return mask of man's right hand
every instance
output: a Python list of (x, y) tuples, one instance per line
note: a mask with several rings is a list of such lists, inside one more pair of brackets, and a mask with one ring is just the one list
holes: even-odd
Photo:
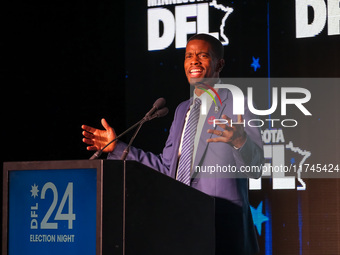
[[(116, 135), (114, 129), (110, 126), (109, 125), (104, 118), (100, 121), (105, 130), (102, 130), (91, 127), (86, 125), (82, 125), (81, 127), (84, 131), (82, 133), (84, 137), (82, 141), (88, 145), (86, 149), (91, 151), (95, 150), (99, 150), (102, 149), (102, 148), (116, 137)], [(111, 152), (115, 149), (116, 142), (115, 142), (106, 147), (103, 152)]]

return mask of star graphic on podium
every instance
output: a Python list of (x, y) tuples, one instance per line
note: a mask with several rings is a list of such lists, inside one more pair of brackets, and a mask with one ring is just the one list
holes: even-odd
[(262, 213), (262, 201), (261, 201), (256, 209), (254, 207), (250, 206), (251, 212), (253, 218), (254, 224), (255, 225), (258, 232), (261, 237), (262, 226), (262, 223), (269, 220), (269, 217), (268, 217)]
[(32, 189), (29, 191), (33, 194), (30, 195), (33, 196), (35, 199), (38, 195), (38, 191), (39, 193), (38, 186), (34, 183), (33, 187), (31, 184)]

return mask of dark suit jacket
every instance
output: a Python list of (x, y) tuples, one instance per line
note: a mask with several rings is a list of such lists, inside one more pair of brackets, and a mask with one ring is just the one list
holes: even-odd
[[(216, 198), (216, 250), (216, 254), (252, 254), (258, 251), (257, 241), (256, 237), (248, 200), (248, 177), (253, 178), (259, 178), (262, 173), (224, 173), (218, 176), (199, 172), (195, 172), (191, 184), (192, 187)], [(213, 166), (235, 166), (238, 170), (242, 166), (251, 165), (249, 166), (261, 165), (264, 159), (263, 155), (261, 134), (259, 129), (246, 125), (245, 130), (247, 134), (247, 139), (245, 144), (238, 150), (226, 143), (207, 143), (206, 140), (213, 135), (206, 132), (208, 128), (212, 129), (214, 127), (206, 121), (203, 127), (193, 165), (194, 170), (198, 166), (202, 167)], [(158, 155), (132, 147), (126, 160), (136, 160), (175, 179), (177, 170), (178, 158), (178, 151), (186, 115), (190, 106), (190, 100), (183, 102), (177, 107), (169, 135), (162, 153)], [(233, 116), (233, 102), (232, 95), (228, 89), (219, 89), (218, 92), (222, 101), (222, 106), (217, 113), (214, 110), (214, 105), (212, 105), (207, 116), (207, 120), (211, 115), (218, 119), (224, 114), (237, 121), (237, 116)], [(126, 146), (127, 145), (119, 141), (114, 151), (108, 155), (108, 159), (119, 159)], [(256, 117), (250, 113), (246, 104), (244, 118), (245, 122)]]

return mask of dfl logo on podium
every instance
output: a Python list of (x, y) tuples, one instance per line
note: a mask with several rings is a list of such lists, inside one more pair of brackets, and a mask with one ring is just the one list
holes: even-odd
[(96, 169), (74, 169), (66, 170), (36, 170), (10, 171), (9, 204), (9, 238), (8, 246), (9, 254), (95, 254), (96, 250), (96, 198), (97, 186)]

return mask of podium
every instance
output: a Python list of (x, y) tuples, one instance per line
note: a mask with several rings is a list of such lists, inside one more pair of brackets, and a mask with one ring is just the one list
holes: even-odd
[(111, 254), (136, 255), (145, 254), (150, 255), (215, 254), (215, 224), (214, 199), (207, 195), (143, 165), (133, 161), (91, 160), (67, 161), (19, 162), (4, 163), (3, 194), (2, 255), (37, 254), (60, 254), (64, 255), (73, 254)]

